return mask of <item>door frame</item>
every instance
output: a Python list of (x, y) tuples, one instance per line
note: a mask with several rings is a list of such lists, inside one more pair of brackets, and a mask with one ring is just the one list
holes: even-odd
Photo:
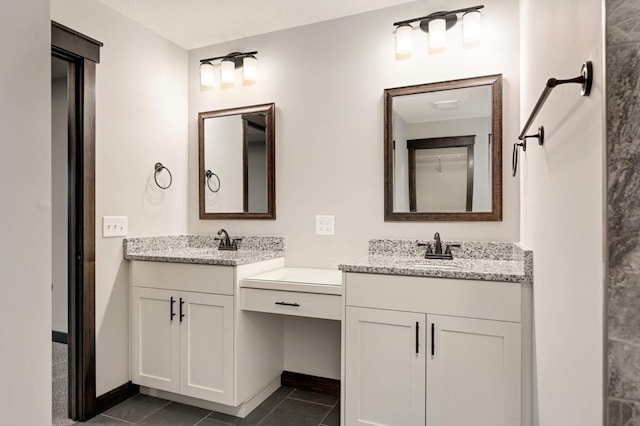
[(99, 62), (102, 43), (52, 21), (51, 26), (51, 55), (69, 62), (68, 86), (69, 194), (69, 216), (68, 257), (69, 279), (68, 308), (68, 363), (69, 417), (74, 420), (85, 421), (96, 415), (95, 310), (95, 100), (96, 66)]

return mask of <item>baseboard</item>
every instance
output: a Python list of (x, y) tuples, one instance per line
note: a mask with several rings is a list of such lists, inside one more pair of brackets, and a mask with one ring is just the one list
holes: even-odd
[(52, 341), (57, 343), (68, 344), (68, 334), (69, 333), (52, 330)]
[(322, 393), (340, 398), (340, 380), (326, 378), (287, 371), (283, 371), (281, 378), (281, 385), (303, 390)]
[(123, 401), (139, 393), (139, 385), (135, 385), (130, 381), (96, 398), (96, 415), (101, 413), (113, 407)]

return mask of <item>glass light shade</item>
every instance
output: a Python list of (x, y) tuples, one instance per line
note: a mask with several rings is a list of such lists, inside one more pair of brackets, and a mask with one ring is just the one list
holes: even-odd
[(248, 56), (243, 59), (243, 80), (250, 82), (255, 82), (257, 79), (257, 59), (253, 56)]
[(230, 84), (230, 85), (234, 84), (235, 76), (235, 63), (233, 59), (229, 60), (222, 60), (221, 65), (221, 82), (224, 84)]
[(397, 27), (396, 32), (396, 56), (410, 56), (412, 52), (412, 33), (413, 29), (411, 25), (405, 24)]
[(200, 67), (200, 71), (201, 85), (203, 86), (210, 87), (214, 86), (214, 67), (211, 63), (205, 62), (206, 63), (201, 63)]
[(463, 15), (463, 42), (466, 44), (478, 43), (481, 39), (482, 25), (481, 13), (478, 10), (474, 11), (468, 12)]
[(429, 49), (444, 49), (446, 44), (446, 20), (443, 18), (432, 19), (428, 24), (429, 36)]

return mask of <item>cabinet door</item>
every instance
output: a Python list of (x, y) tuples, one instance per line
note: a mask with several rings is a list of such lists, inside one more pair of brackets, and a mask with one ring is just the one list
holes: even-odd
[(233, 296), (227, 296), (186, 292), (180, 292), (183, 316), (181, 320), (180, 329), (180, 355), (181, 359), (180, 378), (180, 394), (229, 405), (233, 405)]
[(362, 308), (346, 307), (346, 425), (425, 426), (425, 315), (412, 313)]
[(175, 291), (132, 287), (132, 379), (134, 383), (172, 392), (179, 392), (179, 338), (178, 315), (171, 316), (173, 299), (173, 312), (177, 313), (179, 293)]
[(427, 337), (429, 344), (427, 359), (427, 426), (520, 426), (520, 420), (520, 324), (516, 323), (433, 315), (427, 315)]

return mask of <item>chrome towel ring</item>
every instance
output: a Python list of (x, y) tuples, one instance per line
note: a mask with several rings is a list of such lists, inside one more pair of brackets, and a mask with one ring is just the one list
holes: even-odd
[[(206, 180), (206, 184), (210, 191), (214, 193), (217, 193), (220, 189), (221, 183), (219, 178), (217, 174), (216, 174), (210, 170), (206, 170), (205, 173)], [(217, 181), (216, 189), (214, 190), (211, 186), (211, 178), (214, 177)]]
[[(162, 189), (167, 189), (171, 186), (172, 182), (172, 175), (169, 169), (165, 167), (162, 163), (158, 162), (157, 162), (154, 167), (155, 172), (154, 173), (154, 180), (157, 186)], [(170, 181), (169, 179), (169, 183), (165, 186), (163, 186), (158, 182), (157, 177), (158, 174), (164, 170), (166, 170), (169, 175)]]

